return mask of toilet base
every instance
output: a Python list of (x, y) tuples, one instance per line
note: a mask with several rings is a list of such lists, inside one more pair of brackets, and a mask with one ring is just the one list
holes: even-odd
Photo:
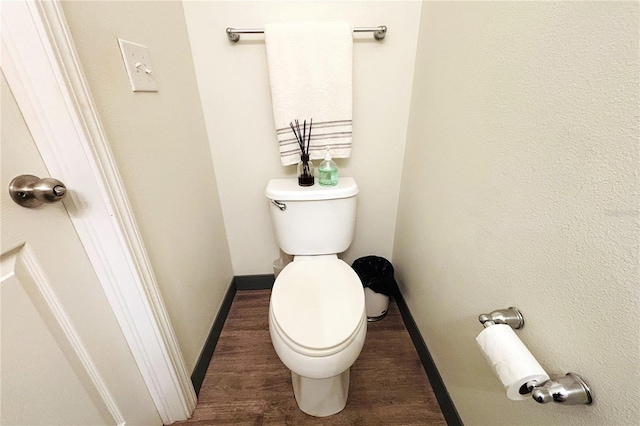
[(350, 368), (344, 372), (335, 376), (323, 379), (313, 379), (301, 376), (291, 371), (294, 394), (297, 403), (300, 410), (309, 415), (317, 417), (326, 417), (337, 413), (343, 410), (347, 401), (349, 386)]

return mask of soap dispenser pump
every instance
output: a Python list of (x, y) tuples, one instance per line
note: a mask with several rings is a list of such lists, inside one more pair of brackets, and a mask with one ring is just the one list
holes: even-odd
[(338, 169), (336, 163), (332, 161), (332, 158), (330, 154), (329, 148), (327, 146), (324, 161), (320, 165), (318, 169), (319, 175), (319, 184), (322, 186), (333, 186), (337, 185), (338, 181)]

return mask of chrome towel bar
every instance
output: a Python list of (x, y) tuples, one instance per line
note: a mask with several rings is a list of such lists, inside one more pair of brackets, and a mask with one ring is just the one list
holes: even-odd
[[(243, 29), (227, 28), (226, 33), (228, 37), (231, 42), (236, 42), (240, 40), (240, 34), (259, 34), (264, 33), (264, 29)], [(376, 40), (380, 40), (384, 39), (387, 31), (387, 26), (378, 26), (376, 27), (355, 27), (353, 32), (373, 32), (374, 37)]]

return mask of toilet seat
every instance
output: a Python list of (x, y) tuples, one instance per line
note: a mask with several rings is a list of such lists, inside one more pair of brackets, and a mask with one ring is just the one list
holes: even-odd
[(297, 259), (285, 267), (279, 275), (274, 285), (271, 296), (270, 311), (276, 329), (290, 347), (297, 352), (311, 356), (327, 356), (342, 350), (356, 335), (366, 318), (364, 293), (360, 279), (350, 266), (335, 257)]

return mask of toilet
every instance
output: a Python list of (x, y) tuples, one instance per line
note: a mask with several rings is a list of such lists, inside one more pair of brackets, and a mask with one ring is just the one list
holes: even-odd
[(293, 256), (293, 261), (283, 268), (273, 286), (269, 311), (269, 327), (272, 343), (281, 361), (291, 372), (295, 400), (302, 411), (315, 417), (324, 417), (339, 413), (345, 406), (348, 398), (350, 368), (360, 354), (365, 341), (367, 322), (364, 293), (361, 281), (353, 269), (336, 256), (348, 248), (354, 238), (358, 186), (353, 178), (342, 177), (335, 187), (310, 186), (300, 187), (295, 179), (273, 179), (268, 183), (265, 194), (270, 201), (270, 209), (275, 236), (282, 251)]

